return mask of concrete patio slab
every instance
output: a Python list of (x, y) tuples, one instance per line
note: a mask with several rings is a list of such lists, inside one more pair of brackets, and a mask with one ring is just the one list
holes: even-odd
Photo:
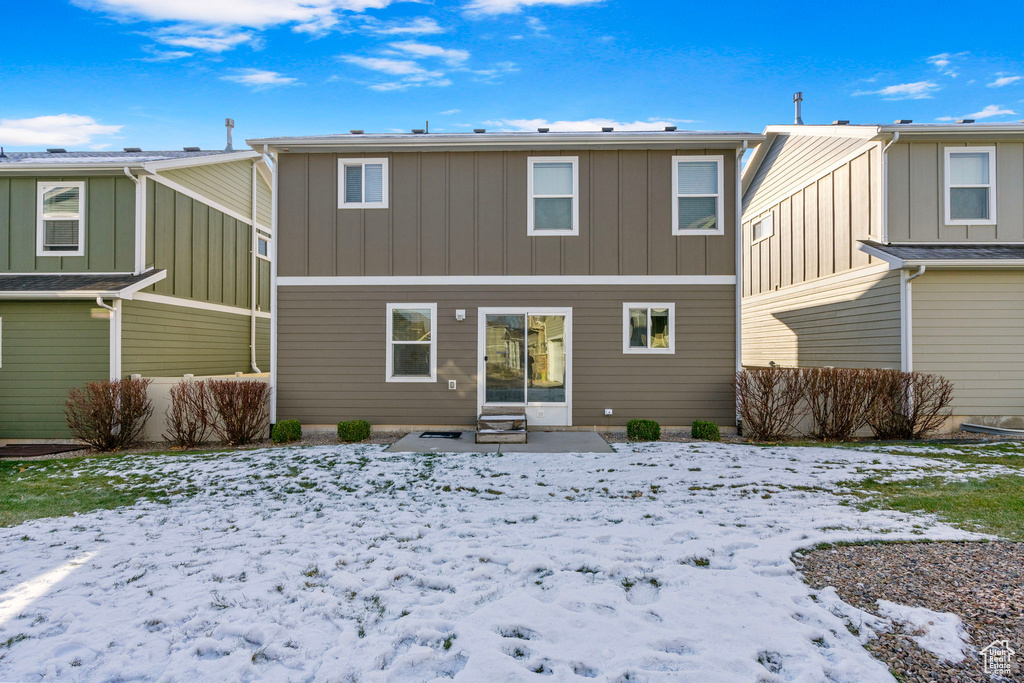
[(528, 434), (528, 444), (476, 444), (474, 431), (462, 431), (459, 439), (425, 438), (421, 436), (422, 432), (417, 431), (407, 435), (388, 448), (386, 452), (511, 453), (610, 453), (615, 451), (595, 432), (567, 431), (547, 432), (531, 430)]

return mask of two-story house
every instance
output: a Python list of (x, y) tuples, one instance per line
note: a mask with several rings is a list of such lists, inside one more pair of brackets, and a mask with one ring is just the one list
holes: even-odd
[(744, 150), (762, 139), (758, 134), (678, 131), (618, 132), (467, 133), (352, 134), (248, 140), (250, 146), (277, 157), (275, 235), (279, 235), (273, 306), (272, 380), (275, 385), (275, 419), (296, 418), (309, 425), (329, 425), (343, 419), (363, 418), (380, 427), (472, 425), (486, 409), (522, 411), (531, 426), (590, 428), (622, 425), (630, 418), (652, 418), (667, 426), (684, 426), (699, 418), (735, 425), (731, 380), (737, 364), (739, 161)]
[(148, 152), (130, 148), (122, 152), (67, 152), (63, 150), (0, 154), (0, 440), (68, 438), (63, 406), (69, 389), (90, 381), (139, 375), (164, 377), (259, 372), (269, 366), (271, 223), (271, 171), (259, 153), (252, 151), (226, 152), (198, 150)]
[(771, 125), (744, 172), (743, 249), (744, 253), (743, 362), (749, 365), (883, 367), (942, 374), (955, 383), (953, 427), (965, 422), (1017, 428), (1024, 427), (1024, 163), (1024, 124), (915, 124), (905, 121), (889, 125)]

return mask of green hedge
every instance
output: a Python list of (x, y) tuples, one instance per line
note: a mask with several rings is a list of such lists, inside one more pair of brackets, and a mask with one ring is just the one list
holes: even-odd
[(653, 420), (639, 419), (633, 419), (628, 421), (626, 426), (627, 438), (631, 441), (656, 441), (660, 439), (661, 432), (659, 423)]
[(271, 438), (274, 443), (284, 443), (294, 441), (302, 440), (302, 429), (300, 421), (296, 420), (283, 420), (275, 424), (271, 431)]
[(721, 439), (719, 428), (716, 423), (710, 421), (700, 420), (696, 420), (692, 423), (691, 432), (691, 438), (712, 441), (720, 441)]
[(338, 435), (340, 440), (347, 442), (353, 442), (362, 441), (370, 437), (371, 433), (371, 427), (370, 423), (364, 420), (351, 420), (338, 423)]

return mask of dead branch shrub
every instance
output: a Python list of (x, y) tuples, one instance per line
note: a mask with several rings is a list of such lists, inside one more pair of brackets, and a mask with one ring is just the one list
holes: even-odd
[(264, 382), (249, 380), (238, 381), (226, 380), (206, 380), (210, 396), (216, 415), (213, 428), (219, 437), (229, 445), (241, 445), (250, 443), (263, 437), (269, 424), (269, 410), (270, 386)]
[(940, 427), (951, 413), (949, 409), (953, 396), (953, 384), (940, 375), (892, 370), (877, 370), (876, 388), (867, 421), (877, 439), (918, 439)]
[(68, 427), (72, 435), (98, 451), (115, 451), (132, 446), (140, 440), (145, 425), (154, 410), (146, 391), (153, 380), (144, 378), (125, 378), (127, 379), (89, 382), (83, 388), (71, 388), (65, 406), (65, 413)]
[(744, 435), (755, 440), (778, 440), (790, 435), (800, 415), (802, 396), (798, 369), (771, 367), (742, 370), (735, 375), (734, 385), (737, 407)]
[(857, 430), (866, 425), (874, 397), (873, 372), (856, 369), (823, 367), (801, 369), (801, 382), (810, 420), (809, 436), (826, 441), (838, 441), (849, 440)]
[(195, 448), (207, 440), (213, 428), (215, 420), (214, 410), (209, 389), (205, 381), (197, 381), (188, 378), (170, 389), (170, 407), (165, 411), (167, 431), (162, 437), (180, 448)]

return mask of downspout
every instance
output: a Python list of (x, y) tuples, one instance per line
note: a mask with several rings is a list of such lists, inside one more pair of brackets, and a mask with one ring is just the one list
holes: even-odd
[(145, 255), (144, 249), (142, 245), (142, 236), (144, 232), (142, 206), (142, 189), (141, 178), (138, 178), (131, 173), (129, 168), (126, 165), (123, 169), (124, 174), (133, 181), (136, 187), (135, 212), (135, 223), (134, 274), (139, 276), (145, 269), (145, 265), (144, 261)]
[(882, 148), (881, 156), (882, 156), (882, 181), (881, 194), (882, 192), (881, 240), (883, 244), (889, 244), (888, 215), (888, 201), (889, 195), (888, 188), (888, 160), (887, 153), (890, 147), (898, 141), (900, 135), (899, 131), (894, 131), (892, 139)]
[(118, 299), (113, 301), (113, 306), (105, 304), (102, 296), (97, 296), (96, 301), (97, 305), (109, 311), (110, 311), (110, 338), (109, 342), (110, 352), (110, 361), (109, 375), (111, 380), (120, 380), (121, 370), (121, 303)]
[[(270, 347), (270, 384), (271, 390), (269, 416), (271, 425), (276, 423), (278, 356), (277, 351), (278, 298), (277, 283), (277, 266), (278, 260), (272, 250), (270, 265), (271, 272), (270, 279), (271, 312)], [(263, 153), (272, 160), (271, 170), (272, 176), (272, 194), (271, 235), (276, 243), (279, 232), (278, 206), (279, 174), (279, 159), (270, 154), (268, 146), (264, 144)]]
[[(256, 225), (257, 183), (257, 172), (255, 159), (251, 166), (251, 243), (250, 247), (251, 255), (250, 310), (250, 366), (252, 371), (256, 373), (262, 372), (257, 365), (256, 358), (257, 353), (256, 336), (257, 317), (256, 313), (257, 303), (258, 241)], [(230, 137), (228, 145), (230, 149)]]
[[(737, 151), (734, 171), (735, 181), (735, 220), (734, 237), (735, 259), (734, 263), (735, 283), (735, 372), (739, 372), (743, 369), (742, 352), (742, 317), (743, 257), (742, 222), (742, 180), (740, 166), (744, 155), (748, 148), (748, 142), (743, 140), (741, 146)], [(736, 424), (738, 429), (742, 427), (738, 408), (735, 417)]]
[(911, 281), (922, 275), (926, 270), (926, 265), (920, 265), (916, 272), (911, 274), (906, 270), (901, 270), (901, 303), (902, 307), (901, 316), (901, 370), (908, 372), (913, 371), (913, 351), (912, 347), (913, 339), (912, 310), (912, 290)]

